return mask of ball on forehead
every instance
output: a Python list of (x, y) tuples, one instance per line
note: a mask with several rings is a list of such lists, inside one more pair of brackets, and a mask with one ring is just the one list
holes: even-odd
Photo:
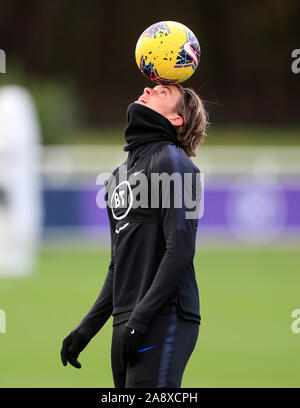
[(141, 72), (154, 83), (161, 84), (176, 84), (184, 82), (193, 75), (200, 61), (200, 45), (194, 33), (188, 28), (181, 23), (170, 21), (163, 21), (154, 24), (149, 27), (142, 33), (137, 42), (136, 46), (135, 55), (137, 64)]

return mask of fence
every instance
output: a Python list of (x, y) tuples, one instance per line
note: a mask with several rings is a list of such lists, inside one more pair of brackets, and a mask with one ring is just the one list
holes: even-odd
[[(212, 243), (228, 241), (237, 241), (249, 244), (266, 244), (276, 241), (288, 243), (300, 241), (300, 147), (215, 147), (205, 146), (200, 148), (194, 162), (204, 174), (205, 183), (204, 196), (204, 216), (199, 220), (198, 239), (206, 243)], [(43, 192), (45, 212), (44, 223), (44, 239), (61, 237), (68, 238), (72, 237), (108, 240), (109, 234), (106, 211), (96, 206), (96, 195), (99, 188), (96, 184), (97, 175), (102, 172), (110, 172), (117, 166), (125, 161), (126, 155), (121, 146), (52, 146), (42, 148), (41, 172), (43, 180)]]

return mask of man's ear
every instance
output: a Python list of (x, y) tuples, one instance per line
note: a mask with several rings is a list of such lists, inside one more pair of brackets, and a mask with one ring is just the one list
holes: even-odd
[(184, 121), (182, 117), (176, 114), (172, 114), (168, 117), (169, 121), (173, 124), (172, 125), (177, 127), (182, 125)]

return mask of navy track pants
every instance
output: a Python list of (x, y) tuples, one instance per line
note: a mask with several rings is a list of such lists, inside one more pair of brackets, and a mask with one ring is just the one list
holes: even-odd
[(111, 349), (111, 363), (115, 388), (180, 388), (183, 374), (188, 361), (195, 347), (198, 338), (199, 328), (199, 324), (195, 321), (183, 319), (178, 313), (175, 305), (172, 306), (170, 311), (160, 312), (156, 315), (149, 325), (140, 349), (138, 362), (132, 367), (128, 366), (124, 368), (121, 361), (122, 341), (125, 329), (125, 322), (119, 324), (113, 327), (113, 333)]

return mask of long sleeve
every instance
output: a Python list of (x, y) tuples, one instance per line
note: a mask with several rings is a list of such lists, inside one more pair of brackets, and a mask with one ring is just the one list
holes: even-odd
[[(150, 287), (143, 298), (136, 306), (126, 326), (133, 328), (144, 334), (150, 321), (160, 307), (164, 305), (168, 299), (172, 296), (178, 287), (180, 281), (193, 262), (198, 221), (198, 210), (193, 218), (188, 218), (187, 213), (192, 209), (185, 206), (188, 199), (190, 201), (195, 197), (196, 191), (197, 180), (196, 173), (200, 171), (194, 166), (187, 165), (187, 163), (178, 152), (175, 146), (169, 145), (155, 160), (153, 165), (152, 172), (159, 173), (166, 172), (169, 176), (177, 172), (177, 187), (176, 189), (171, 181), (171, 189), (169, 190), (163, 186), (160, 191), (161, 220), (165, 242), (166, 249), (155, 276)], [(190, 178), (184, 186), (184, 176), (188, 171), (190, 174)], [(199, 208), (200, 200), (196, 201), (194, 198), (195, 208)], [(168, 198), (170, 203), (169, 208), (165, 208), (168, 201)], [(182, 180), (181, 187), (178, 177)]]
[(80, 323), (76, 329), (90, 339), (96, 335), (112, 314), (113, 306), (113, 286), (114, 264), (113, 246), (114, 238), (114, 232), (115, 230), (114, 225), (109, 209), (108, 210), (108, 214), (110, 222), (111, 246), (111, 258), (109, 267), (107, 275), (101, 290), (95, 302), (90, 310)]

